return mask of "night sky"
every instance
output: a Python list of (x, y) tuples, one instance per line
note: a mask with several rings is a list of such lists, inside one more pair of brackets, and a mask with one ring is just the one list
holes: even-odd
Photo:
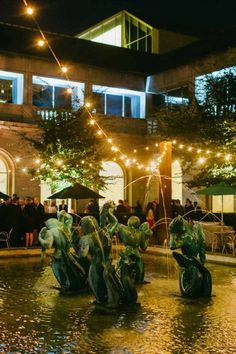
[[(201, 0), (197, 1), (193, 0), (171, 0), (128, 0), (124, 1), (118, 0), (47, 0), (35, 0), (27, 3), (37, 7), (38, 11), (36, 17), (42, 29), (55, 32), (70, 34), (74, 35), (93, 25), (107, 17), (123, 9), (125, 9), (156, 27), (202, 36), (216, 30), (220, 30), (231, 27), (236, 25), (236, 0)], [(34, 27), (33, 21), (29, 19), (23, 14), (24, 6), (22, 0), (0, 0), (0, 21), (29, 26)]]

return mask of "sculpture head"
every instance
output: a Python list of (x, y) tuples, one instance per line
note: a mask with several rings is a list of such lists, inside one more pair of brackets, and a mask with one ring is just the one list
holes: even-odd
[(99, 230), (99, 226), (96, 218), (92, 216), (86, 216), (82, 218), (80, 223), (81, 223), (82, 230), (84, 235), (89, 234), (95, 231), (97, 231)]
[(169, 225), (170, 237), (170, 247), (172, 250), (178, 248), (180, 248), (182, 245), (182, 237), (186, 232), (189, 228), (187, 221), (181, 216), (179, 215), (173, 219)]
[(130, 227), (138, 228), (140, 224), (140, 219), (136, 216), (131, 216), (128, 220), (127, 224), (129, 228)]
[(60, 221), (54, 218), (51, 218), (45, 221), (46, 228), (47, 227), (49, 229), (61, 227), (62, 225)]

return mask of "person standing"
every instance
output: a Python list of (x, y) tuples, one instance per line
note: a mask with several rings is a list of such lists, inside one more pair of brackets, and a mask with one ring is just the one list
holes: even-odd
[(59, 211), (65, 210), (63, 211), (68, 212), (68, 207), (66, 203), (65, 205), (65, 200), (62, 200), (60, 205), (59, 206)]
[(34, 237), (35, 235), (34, 243), (37, 244), (38, 244), (38, 236), (40, 231), (45, 225), (44, 226), (45, 216), (44, 207), (40, 201), (39, 197), (34, 197), (35, 218), (35, 228)]
[(27, 197), (25, 206), (23, 210), (23, 221), (25, 236), (25, 246), (28, 247), (33, 245), (34, 237), (33, 232), (35, 228), (35, 218), (36, 214), (33, 202), (33, 200), (31, 197)]

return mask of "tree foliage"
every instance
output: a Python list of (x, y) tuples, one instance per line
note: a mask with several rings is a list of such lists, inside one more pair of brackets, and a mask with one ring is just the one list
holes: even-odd
[[(207, 75), (202, 86), (203, 92), (199, 93), (198, 97), (193, 96), (189, 98), (189, 104), (173, 105), (162, 107), (156, 111), (154, 118), (157, 122), (159, 139), (172, 140), (177, 139), (186, 146), (192, 146), (191, 154), (187, 148), (177, 149), (173, 146), (174, 153), (175, 157), (181, 159), (183, 172), (191, 177), (187, 182), (190, 187), (207, 185), (223, 181), (232, 183), (236, 181), (236, 77), (234, 72), (227, 72), (224, 76), (219, 76)], [(206, 163), (201, 165), (197, 161), (200, 155), (196, 152), (199, 148), (211, 151), (206, 157)], [(224, 159), (228, 153), (230, 156), (228, 162)], [(218, 152), (222, 152), (220, 156), (216, 156)]]
[(105, 181), (104, 177), (100, 176), (99, 172), (102, 168), (103, 146), (100, 138), (96, 135), (95, 129), (89, 123), (89, 115), (85, 109), (81, 108), (76, 112), (67, 114), (58, 112), (56, 118), (50, 119), (41, 119), (37, 122), (41, 132), (38, 138), (23, 137), (37, 150), (40, 161), (40, 167), (31, 169), (32, 176), (41, 180), (49, 182), (53, 190), (58, 189), (58, 184), (66, 186), (78, 182), (90, 188), (101, 189), (105, 187)]

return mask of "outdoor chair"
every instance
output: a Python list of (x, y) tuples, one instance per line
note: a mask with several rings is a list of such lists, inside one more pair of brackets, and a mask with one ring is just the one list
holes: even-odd
[(9, 232), (5, 231), (0, 231), (0, 242), (5, 242), (7, 246), (7, 248), (10, 248), (10, 241), (11, 235), (13, 231), (13, 228), (11, 228)]

